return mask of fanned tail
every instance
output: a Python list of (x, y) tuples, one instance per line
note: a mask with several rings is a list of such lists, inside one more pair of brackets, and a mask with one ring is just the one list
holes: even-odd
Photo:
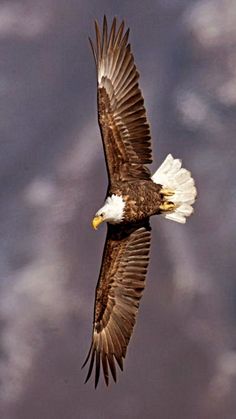
[(182, 167), (182, 162), (178, 159), (174, 159), (170, 153), (152, 177), (153, 182), (162, 185), (162, 190), (170, 192), (165, 196), (164, 194), (164, 201), (175, 204), (175, 208), (169, 211), (170, 210), (163, 211), (162, 214), (165, 218), (181, 223), (186, 223), (186, 217), (190, 216), (193, 212), (193, 205), (196, 199), (197, 192), (194, 181), (191, 175), (191, 172)]

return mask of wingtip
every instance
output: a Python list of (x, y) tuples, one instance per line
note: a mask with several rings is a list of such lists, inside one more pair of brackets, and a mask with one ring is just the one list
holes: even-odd
[(88, 361), (92, 350), (93, 344), (93, 342), (90, 346), (89, 351), (84, 362), (81, 367), (81, 370), (84, 368)]
[(108, 388), (109, 385), (109, 376), (105, 376), (105, 383)]
[(111, 32), (115, 32), (114, 33), (116, 32), (117, 19), (116, 15), (113, 19), (111, 27)]
[(87, 356), (84, 362), (81, 367), (81, 370), (84, 368), (88, 361), (89, 357), (90, 356)]
[(113, 355), (114, 354), (110, 355), (108, 358), (108, 361), (110, 369), (114, 382), (116, 383), (117, 379), (116, 374), (116, 369), (114, 360)]
[(123, 358), (121, 357), (116, 356), (116, 358), (115, 356), (118, 365), (121, 371), (123, 371)]
[(103, 26), (107, 26), (107, 19), (106, 14), (104, 14), (103, 19)]
[(93, 51), (93, 43), (91, 38), (89, 36), (88, 38), (89, 42), (92, 49)]
[(96, 354), (95, 371), (95, 389), (97, 386), (99, 381), (100, 373), (100, 352), (98, 348), (97, 347)]
[(113, 26), (113, 24), (116, 25), (117, 21), (117, 16), (114, 16), (112, 23)]
[(89, 377), (88, 376), (87, 376), (84, 382), (85, 385), (88, 381), (89, 379)]
[(86, 384), (90, 377), (92, 372), (94, 362), (95, 354), (95, 350), (93, 350), (93, 341), (92, 343), (89, 350), (87, 357), (86, 357), (85, 361), (82, 366), (81, 369), (86, 365), (89, 360), (89, 359), (91, 355), (90, 365), (89, 363), (89, 368), (84, 384)]

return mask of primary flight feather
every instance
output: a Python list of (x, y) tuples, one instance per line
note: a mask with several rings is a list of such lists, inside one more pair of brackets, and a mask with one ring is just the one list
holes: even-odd
[(103, 206), (96, 213), (92, 223), (95, 229), (106, 220), (108, 229), (99, 278), (96, 290), (92, 343), (84, 365), (90, 360), (86, 382), (90, 377), (95, 363), (95, 387), (98, 384), (101, 366), (107, 386), (109, 382), (109, 373), (116, 382), (116, 363), (123, 370), (123, 362), (135, 322), (140, 300), (144, 289), (149, 257), (151, 234), (149, 219), (152, 215), (161, 214), (165, 217), (184, 224), (187, 218), (193, 211), (192, 205), (196, 197), (196, 189), (190, 172), (181, 167), (181, 161), (169, 155), (152, 177), (146, 165), (152, 163), (150, 130), (147, 120), (143, 99), (138, 82), (139, 77), (128, 40), (129, 30), (124, 33), (124, 22), (116, 29), (116, 18), (114, 18), (109, 32), (106, 17), (104, 17), (102, 34), (96, 21), (95, 23), (96, 41), (91, 43), (97, 70), (97, 90), (98, 118), (104, 149), (109, 182), (107, 196)]

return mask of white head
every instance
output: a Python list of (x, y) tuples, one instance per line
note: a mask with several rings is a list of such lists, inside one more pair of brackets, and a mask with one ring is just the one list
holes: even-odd
[(124, 215), (125, 202), (122, 197), (114, 194), (113, 195), (107, 198), (102, 208), (99, 209), (95, 215), (95, 216), (92, 222), (93, 226), (96, 230), (99, 225), (100, 224), (105, 221), (114, 224), (120, 223), (123, 219)]

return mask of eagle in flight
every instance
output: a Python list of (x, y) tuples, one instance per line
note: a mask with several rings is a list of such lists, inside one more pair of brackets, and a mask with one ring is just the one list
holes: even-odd
[(130, 30), (124, 31), (124, 21), (116, 30), (116, 17), (113, 21), (109, 32), (106, 17), (104, 17), (102, 33), (95, 21), (96, 43), (90, 41), (96, 65), (97, 83), (98, 121), (102, 138), (108, 175), (108, 189), (104, 204), (96, 213), (92, 223), (95, 230), (103, 222), (107, 222), (107, 234), (98, 283), (96, 288), (92, 342), (88, 355), (83, 366), (90, 360), (86, 382), (90, 377), (95, 363), (95, 387), (97, 386), (102, 365), (105, 383), (109, 385), (109, 372), (116, 382), (116, 362), (123, 370), (123, 361), (134, 326), (141, 296), (144, 289), (149, 257), (151, 230), (149, 217), (160, 214), (166, 218), (183, 224), (193, 211), (192, 206), (196, 197), (196, 189), (190, 172), (181, 167), (181, 161), (169, 154), (156, 172), (152, 176), (146, 165), (152, 162), (150, 129), (147, 120), (143, 97), (138, 84), (139, 75), (136, 68), (128, 39)]

